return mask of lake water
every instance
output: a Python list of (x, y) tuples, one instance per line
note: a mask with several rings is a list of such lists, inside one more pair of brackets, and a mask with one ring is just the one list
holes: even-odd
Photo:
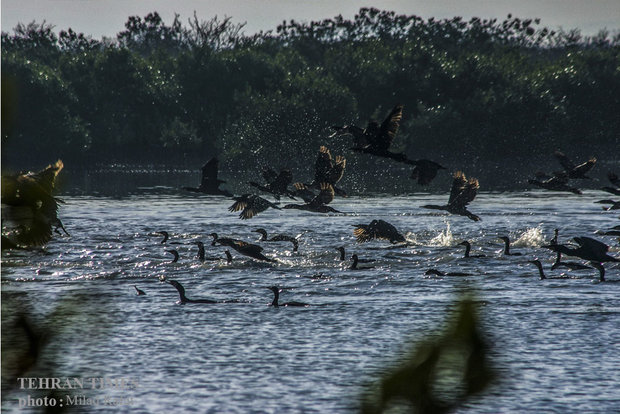
[[(500, 378), (482, 396), (467, 403), (460, 412), (505, 413), (527, 412), (620, 413), (620, 266), (607, 264), (606, 282), (599, 282), (597, 270), (566, 272), (572, 278), (539, 280), (537, 268), (526, 261), (540, 258), (548, 275), (559, 276), (562, 272), (550, 270), (554, 255), (539, 246), (550, 240), (556, 227), (563, 243), (576, 236), (592, 236), (611, 245), (611, 255), (619, 256), (618, 238), (594, 234), (618, 224), (618, 212), (605, 212), (594, 201), (608, 196), (599, 191), (587, 191), (581, 196), (541, 192), (481, 193), (469, 208), (483, 219), (479, 222), (419, 207), (424, 204), (445, 204), (448, 194), (337, 198), (332, 205), (347, 215), (322, 215), (293, 210), (269, 210), (245, 222), (226, 210), (233, 203), (225, 198), (150, 191), (125, 197), (65, 196), (60, 215), (71, 236), (57, 236), (42, 250), (5, 252), (2, 262), (3, 329), (17, 303), (23, 305), (36, 323), (46, 326), (53, 334), (43, 354), (47, 362), (27, 376), (127, 378), (134, 383), (128, 389), (74, 390), (72, 396), (130, 398), (132, 403), (113, 410), (129, 412), (298, 413), (355, 413), (364, 386), (409, 351), (410, 345), (439, 335), (464, 285), (476, 293), (483, 330), (491, 346), (492, 364)], [(224, 247), (212, 247), (210, 233), (257, 242), (256, 227), (300, 237), (299, 253), (293, 253), (290, 243), (262, 243), (265, 254), (278, 260), (277, 264), (253, 261), (233, 251), (234, 262), (198, 262), (194, 240), (203, 240), (207, 246), (207, 256), (223, 256)], [(407, 236), (409, 246), (395, 247), (385, 240), (356, 244), (352, 225), (385, 219)], [(188, 297), (240, 301), (236, 303), (179, 305), (176, 289), (158, 280), (161, 275), (184, 284)], [(272, 284), (282, 288), (281, 301), (302, 301), (311, 305), (304, 308), (270, 308)], [(4, 395), (3, 411), (18, 411), (18, 397), (43, 395), (29, 389)], [(347, 268), (351, 253), (376, 260), (372, 269), (352, 271)], [(472, 241), (472, 254), (486, 254), (485, 258), (464, 260), (460, 240)], [(512, 250), (523, 256), (502, 256), (502, 234), (513, 239)], [(48, 317), (62, 303), (74, 303), (69, 317)], [(447, 272), (467, 272), (473, 276), (425, 276), (430, 267)], [(347, 262), (338, 261), (337, 246), (347, 249)], [(79, 411), (111, 411), (110, 406), (85, 407)], [(161, 245), (160, 229), (170, 232), (170, 241)], [(178, 249), (181, 259), (171, 263), (170, 248)], [(137, 297), (134, 285), (148, 293)]]

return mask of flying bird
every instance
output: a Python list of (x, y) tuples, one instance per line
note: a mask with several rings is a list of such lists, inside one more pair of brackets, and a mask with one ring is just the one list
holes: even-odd
[(321, 183), (320, 188), (320, 192), (311, 201), (304, 204), (289, 204), (282, 207), (285, 209), (296, 209), (319, 213), (341, 213), (341, 212), (327, 205), (334, 199), (334, 189), (332, 185), (327, 183)]
[(269, 201), (257, 195), (246, 194), (233, 198), (236, 202), (228, 208), (230, 212), (242, 211), (239, 215), (239, 219), (249, 219), (271, 207), (279, 210), (281, 208)]
[[(567, 173), (562, 172), (550, 177), (544, 176), (541, 181), (540, 179), (528, 179), (528, 183), (529, 183), (538, 187), (552, 191), (569, 192), (579, 195), (583, 193), (578, 189), (570, 186), (568, 184), (569, 179)], [(537, 177), (543, 177), (539, 174), (537, 174)]]
[(220, 195), (228, 197), (232, 197), (231, 193), (218, 187), (227, 181), (218, 179), (218, 172), (219, 162), (217, 158), (213, 157), (202, 167), (202, 178), (199, 187), (183, 187), (184, 190), (192, 192), (198, 192), (210, 195)]
[(587, 161), (581, 164), (577, 165), (571, 162), (568, 158), (563, 152), (559, 151), (555, 151), (554, 155), (560, 163), (564, 169), (569, 179), (590, 179), (592, 178), (585, 175), (593, 168), (596, 163), (596, 158), (592, 157)]
[(292, 182), (293, 175), (289, 169), (282, 169), (279, 173), (268, 167), (263, 169), (262, 175), (267, 184), (263, 185), (250, 180), (249, 184), (264, 192), (267, 192), (273, 195), (276, 200), (280, 200), (281, 195), (286, 195), (291, 198), (295, 199), (293, 192), (288, 189), (288, 187)]
[(381, 124), (374, 120), (369, 121), (366, 128), (362, 129), (356, 126), (351, 125), (341, 126), (331, 126), (335, 131), (330, 137), (340, 135), (349, 134), (353, 136), (355, 146), (350, 149), (354, 151), (391, 159), (400, 162), (411, 164), (411, 161), (402, 153), (396, 153), (388, 151), (397, 133), (402, 119), (403, 109), (403, 105), (397, 104), (391, 111)]
[(457, 171), (454, 175), (450, 196), (447, 205), (425, 205), (421, 208), (444, 210), (450, 213), (465, 216), (474, 221), (478, 221), (481, 219), (476, 215), (467, 210), (467, 206), (476, 196), (479, 185), (478, 179), (473, 178), (467, 179), (462, 171)]
[(3, 248), (8, 248), (12, 246), (41, 246), (51, 240), (53, 231), (60, 228), (68, 234), (58, 216), (59, 204), (64, 202), (53, 196), (57, 176), (64, 166), (63, 161), (59, 160), (41, 171), (2, 176), (1, 181), (2, 223)]
[(353, 232), (357, 239), (357, 241), (361, 243), (370, 241), (374, 239), (383, 239), (388, 240), (392, 243), (406, 242), (405, 237), (391, 224), (383, 220), (372, 220), (370, 224), (367, 225), (363, 224), (358, 224), (354, 225), (355, 229)]

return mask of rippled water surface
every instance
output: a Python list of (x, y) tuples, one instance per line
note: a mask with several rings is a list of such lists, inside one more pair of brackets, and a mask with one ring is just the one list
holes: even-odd
[[(597, 270), (567, 272), (569, 279), (539, 280), (537, 269), (526, 261), (540, 258), (548, 275), (559, 276), (563, 273), (550, 270), (553, 254), (539, 247), (552, 237), (554, 228), (560, 229), (560, 243), (585, 234), (611, 244), (611, 255), (619, 256), (618, 239), (593, 233), (619, 224), (618, 213), (604, 212), (594, 201), (607, 196), (592, 190), (581, 196), (534, 192), (524, 193), (480, 194), (469, 209), (482, 217), (481, 223), (420, 208), (422, 204), (445, 204), (448, 195), (417, 194), (404, 197), (337, 198), (332, 205), (347, 215), (324, 215), (288, 210), (269, 210), (246, 222), (226, 210), (232, 201), (220, 197), (148, 194), (120, 198), (66, 197), (60, 215), (71, 236), (56, 237), (42, 250), (5, 253), (2, 263), (2, 303), (22, 303), (55, 333), (48, 349), (56, 351), (53, 375), (63, 377), (124, 377), (139, 380), (137, 388), (111, 394), (133, 398), (133, 405), (122, 410), (140, 412), (307, 412), (328, 413), (355, 412), (363, 387), (406, 352), (408, 345), (439, 334), (463, 285), (474, 289), (499, 380), (481, 397), (468, 403), (461, 412), (602, 412), (620, 412), (620, 267), (607, 264), (606, 282), (599, 282)], [(279, 262), (262, 264), (233, 252), (234, 261), (198, 262), (194, 240), (203, 240), (207, 246), (207, 256), (223, 256), (224, 247), (211, 247), (211, 232), (256, 243), (260, 226), (269, 232), (299, 235), (299, 253), (293, 253), (290, 243), (263, 243), (265, 253)], [(367, 223), (376, 218), (389, 221), (408, 237), (408, 246), (394, 246), (385, 241), (356, 244), (352, 224)], [(160, 275), (183, 283), (188, 297), (239, 301), (234, 303), (180, 305), (173, 286), (158, 281)], [(338, 257), (337, 246), (345, 246), (347, 253), (375, 259), (371, 269), (352, 271)], [(282, 287), (281, 301), (304, 301), (308, 308), (270, 308), (272, 284)], [(79, 299), (73, 317), (52, 319), (43, 317), (70, 299)], [(517, 256), (502, 256), (501, 235), (510, 235)], [(486, 254), (485, 258), (465, 259), (459, 241), (471, 240), (474, 254)], [(432, 267), (447, 272), (467, 272), (473, 276), (426, 276), (423, 272)], [(17, 409), (17, 394), (2, 405), (5, 410)], [(180, 252), (180, 262), (170, 264), (172, 247)], [(167, 230), (172, 238), (164, 245), (158, 231)], [(134, 284), (148, 295), (136, 297)]]

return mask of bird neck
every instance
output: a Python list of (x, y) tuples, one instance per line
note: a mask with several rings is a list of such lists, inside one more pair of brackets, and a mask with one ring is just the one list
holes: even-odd
[(600, 279), (598, 279), (602, 282), (606, 281), (605, 280), (605, 268), (600, 264), (598, 263), (594, 265), (599, 271)]
[(510, 255), (510, 243), (508, 239), (504, 240), (505, 245), (504, 254), (506, 255)]
[(557, 251), (556, 255), (556, 259), (554, 263), (554, 265), (559, 265), (561, 261), (561, 255), (562, 253), (558, 251)]
[(279, 292), (277, 289), (273, 291), (274, 293), (274, 298), (271, 304), (272, 306), (277, 307), (280, 305), (278, 304), (279, 298)]
[(174, 283), (174, 284), (171, 283), (177, 290), (179, 294), (181, 303), (185, 303), (190, 302), (190, 301), (191, 300), (186, 297), (184, 287), (178, 283)]
[(467, 258), (470, 256), (471, 245), (469, 244), (465, 244), (465, 252), (464, 257)]

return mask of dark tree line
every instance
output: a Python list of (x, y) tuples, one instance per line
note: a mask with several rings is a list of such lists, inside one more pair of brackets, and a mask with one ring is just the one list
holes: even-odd
[(2, 150), (3, 166), (49, 162), (61, 157), (69, 167), (91, 168), (95, 165), (126, 164), (183, 166), (194, 168), (216, 154), (226, 165), (251, 170), (263, 163), (296, 169), (312, 163), (319, 145), (326, 144), (347, 157), (362, 179), (389, 165), (347, 152), (350, 143), (341, 139), (328, 142), (329, 126), (353, 123), (364, 126), (370, 117), (381, 119), (397, 101), (405, 105), (405, 115), (394, 146), (414, 158), (428, 158), (469, 171), (485, 182), (485, 173), (494, 184), (502, 185), (548, 161), (555, 148), (580, 158), (595, 154), (601, 160), (618, 161), (620, 149), (620, 36), (604, 31), (586, 38), (576, 30), (555, 32), (540, 26), (540, 21), (509, 16), (503, 21), (459, 18), (435, 20), (364, 8), (350, 21), (340, 17), (310, 23), (286, 22), (271, 31), (248, 36), (229, 18), (202, 21), (195, 15), (184, 24), (178, 16), (167, 26), (157, 13), (128, 19), (125, 30), (112, 39), (97, 40), (69, 29), (55, 33), (51, 24), (20, 24), (10, 33), (2, 33), (2, 69), (3, 95)]

